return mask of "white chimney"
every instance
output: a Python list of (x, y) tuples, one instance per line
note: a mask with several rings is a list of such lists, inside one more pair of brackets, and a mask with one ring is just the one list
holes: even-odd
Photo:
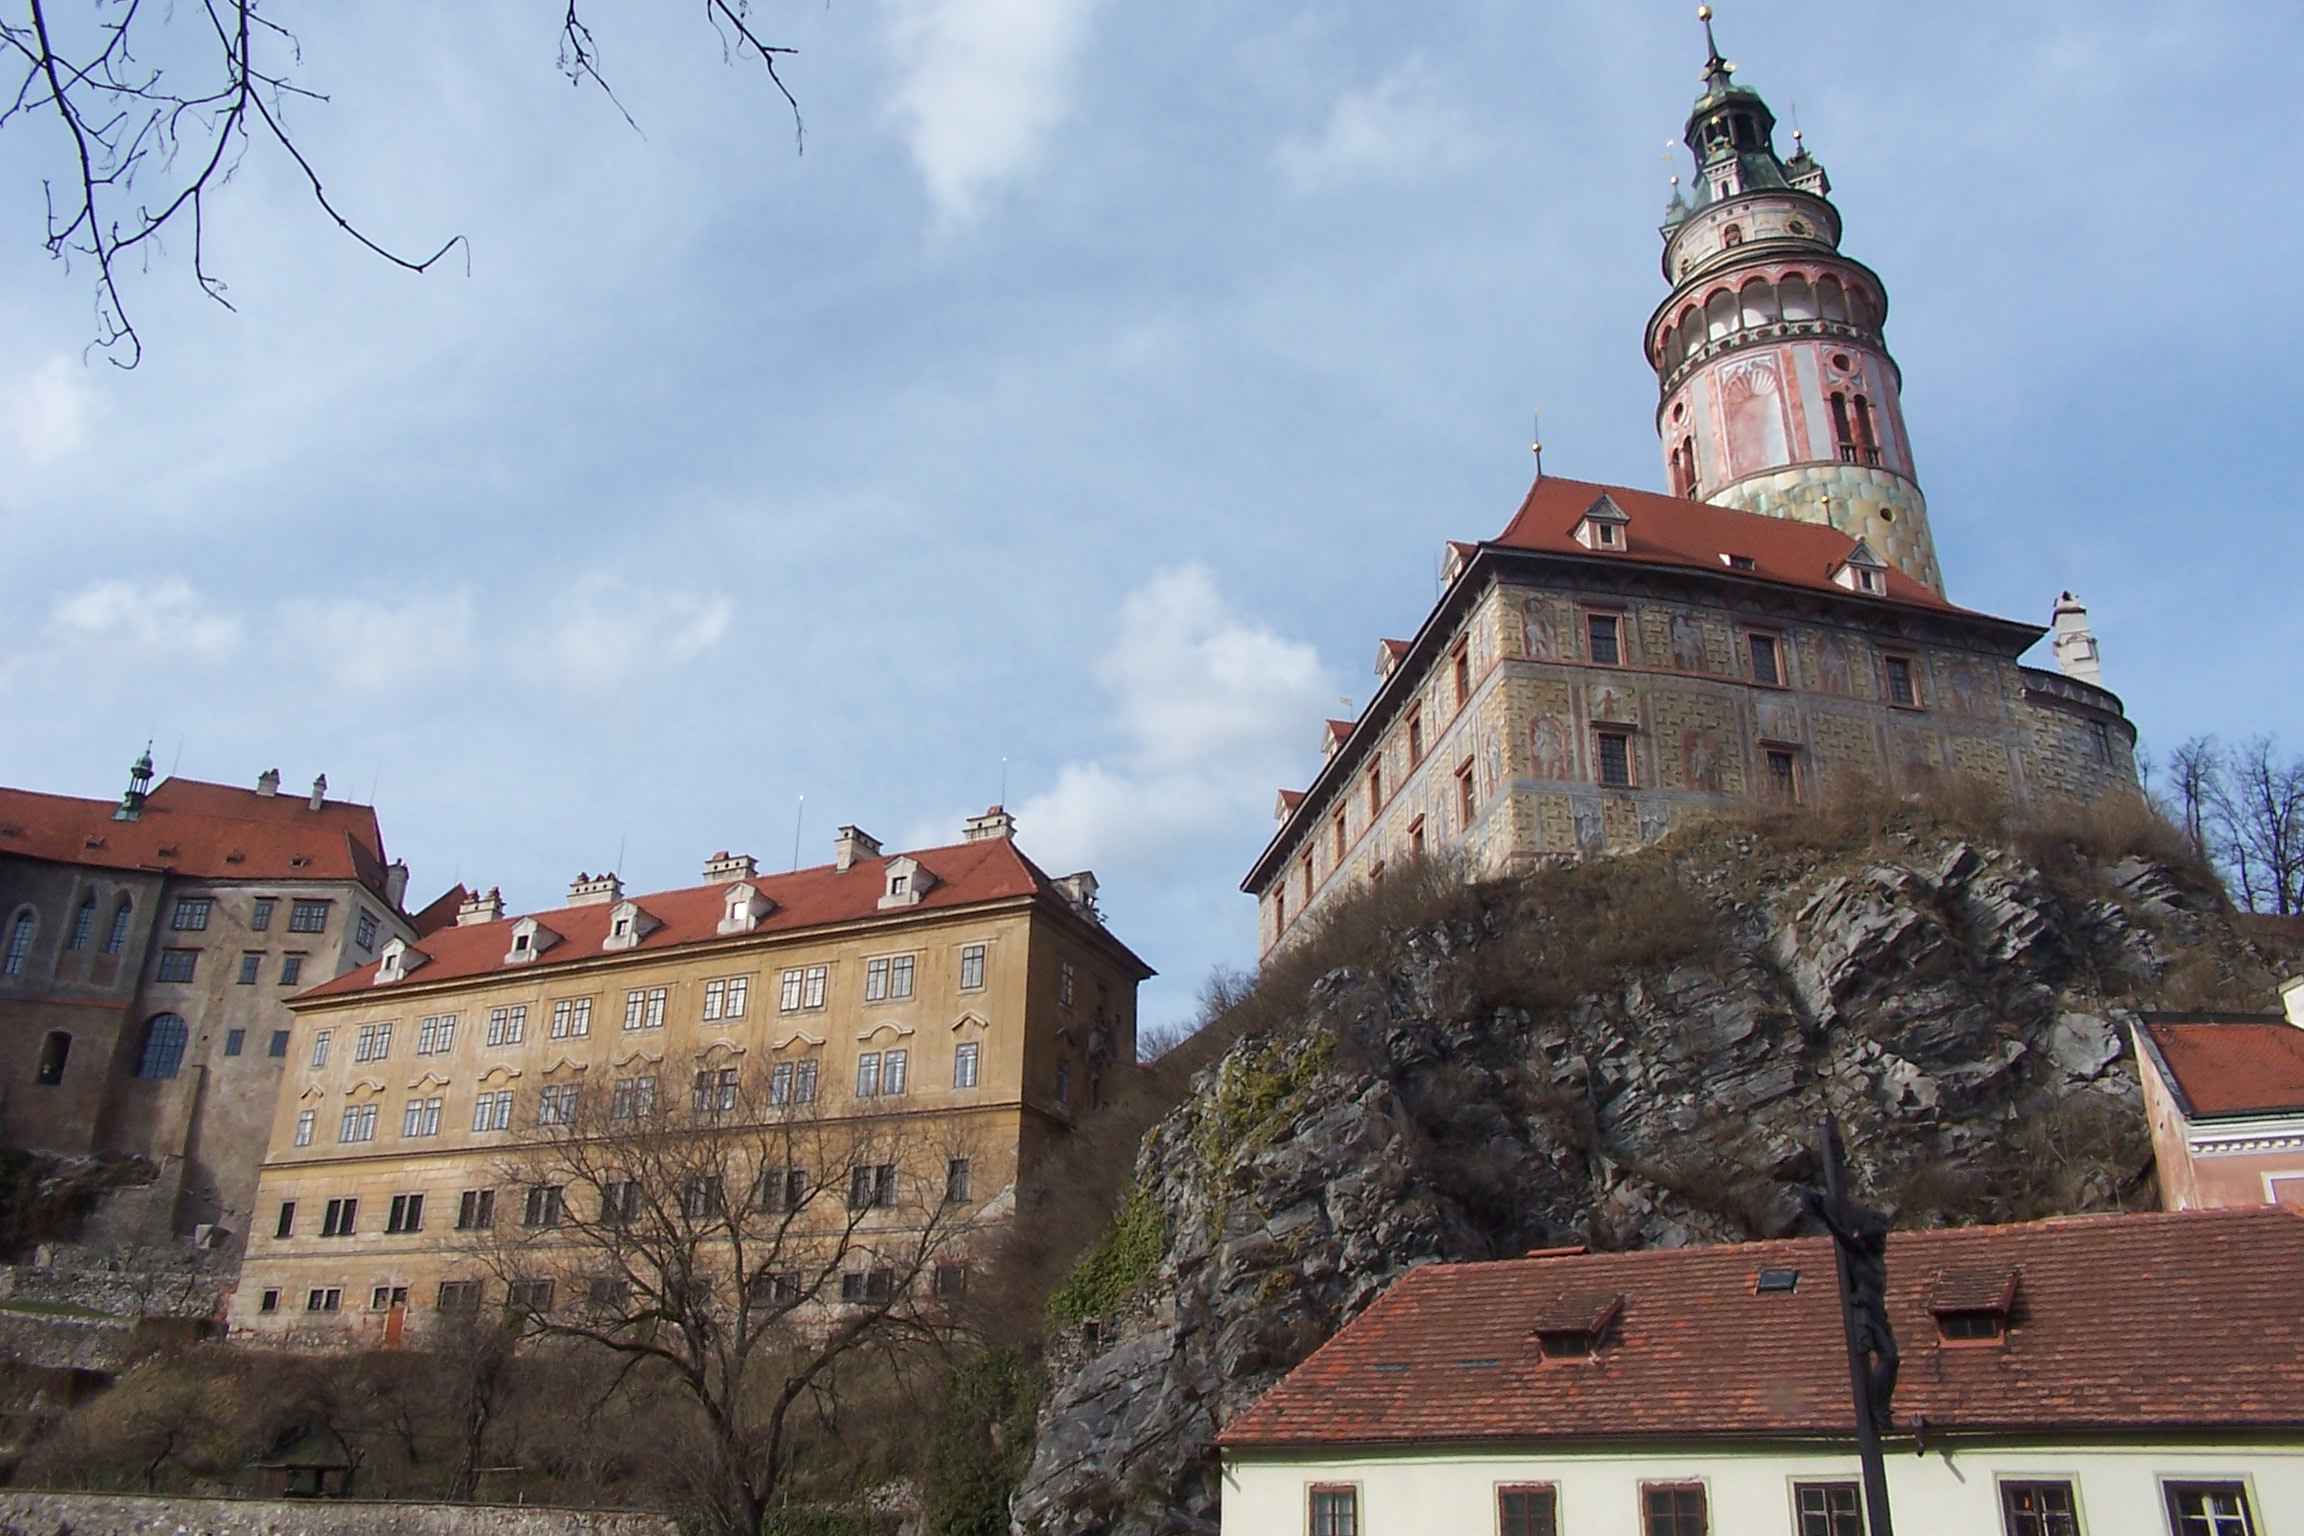
[(2087, 609), (2067, 590), (2061, 595), (2052, 613), (2052, 651), (2059, 670), (2068, 677), (2096, 686), (2102, 686), (2098, 647), (2089, 625)]
[(881, 843), (854, 825), (846, 825), (837, 830), (835, 838), (835, 868), (844, 873), (862, 859), (877, 857), (881, 851)]
[(474, 895), (459, 904), (455, 926), (474, 926), (501, 920), (504, 914), (504, 904), (499, 888), (492, 887), (485, 895)]
[(385, 898), (395, 911), (402, 911), (409, 878), (409, 870), (404, 861), (395, 860), (387, 867), (385, 881)]
[(277, 795), (281, 779), (281, 772), (276, 767), (264, 771), (259, 775), (256, 785), (256, 791), (260, 796), (271, 798)]
[(326, 777), (324, 773), (315, 778), (308, 804), (310, 810), (317, 811), (323, 808), (327, 787)]
[(613, 871), (596, 876), (582, 872), (569, 886), (567, 900), (569, 906), (613, 903), (621, 899), (621, 880)]
[(753, 879), (756, 873), (756, 860), (750, 855), (733, 855), (724, 849), (713, 854), (704, 865), (703, 877), (704, 883), (728, 883)]
[(971, 842), (999, 839), (1012, 839), (1014, 832), (1014, 820), (1001, 805), (992, 805), (983, 815), (968, 818), (964, 823), (964, 841)]
[(2281, 983), (2280, 991), (2287, 1020), (2293, 1025), (2304, 1029), (2304, 974)]

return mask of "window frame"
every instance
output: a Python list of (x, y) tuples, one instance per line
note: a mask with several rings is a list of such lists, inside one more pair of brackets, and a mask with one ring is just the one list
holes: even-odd
[[(203, 951), (196, 948), (164, 947), (157, 954), (154, 976), (155, 982), (172, 985), (191, 985), (196, 983), (198, 961)], [(19, 918), (18, 924), (20, 929), (26, 919)]]
[(329, 900), (298, 899), (292, 901), (287, 932), (318, 934), (325, 932), (333, 903)]
[[(1781, 689), (1788, 688), (1786, 660), (1787, 642), (1783, 632), (1769, 629), (1750, 628), (1743, 630), (1745, 679), (1754, 686)], [(1773, 676), (1764, 679), (1758, 674), (1756, 646), (1762, 642), (1768, 646)]]
[[(1915, 711), (1924, 709), (1920, 681), (1921, 670), (1917, 656), (1906, 652), (1881, 652), (1882, 699), (1891, 708)], [(1895, 689), (1896, 668), (1902, 666), (1907, 696), (1898, 699)]]
[(983, 942), (961, 945), (959, 969), (959, 991), (972, 992), (983, 990), (986, 984), (986, 971), (988, 956), (988, 944)]
[(211, 896), (178, 896), (172, 905), (169, 928), (171, 932), (201, 932), (208, 928), (216, 900)]
[(1474, 684), (1469, 653), (1469, 636), (1458, 639), (1450, 650), (1450, 676), (1455, 689), (1454, 712), (1460, 715), (1469, 705)]
[[(1642, 1480), (1638, 1486), (1638, 1505), (1636, 1514), (1640, 1536), (1660, 1536), (1652, 1523), (1654, 1512), (1650, 1507), (1650, 1498), (1657, 1493), (1695, 1493), (1700, 1501), (1698, 1536), (1711, 1536), (1712, 1528), (1708, 1481), (1702, 1478)], [(1676, 1528), (1682, 1518), (1676, 1509), (1671, 1517)], [(1676, 1530), (1661, 1536), (1681, 1536)]]
[(1475, 758), (1468, 756), (1455, 770), (1453, 776), (1456, 788), (1456, 805), (1462, 830), (1468, 832), (1479, 814)]
[[(1847, 1478), (1797, 1477), (1790, 1480), (1791, 1513), (1794, 1536), (1809, 1536), (1805, 1522), (1808, 1512), (1801, 1506), (1804, 1493), (1815, 1491), (1825, 1494), (1828, 1500), (1832, 1491), (1843, 1490), (1853, 1493), (1855, 1500), (1854, 1516), (1856, 1523), (1853, 1536), (1865, 1536), (1868, 1529), (1861, 1480)], [(1828, 1507), (1821, 1512), (1827, 1528), (1822, 1536), (1833, 1536), (1831, 1528), (1836, 1513)]]
[[(2195, 1475), (2164, 1475), (2158, 1479), (2163, 1514), (2171, 1536), (2184, 1536), (2175, 1504), (2178, 1497), (2187, 1493), (2231, 1493), (2239, 1498), (2240, 1536), (2262, 1536), (2262, 1528), (2256, 1517), (2256, 1504), (2252, 1478), (2242, 1475), (2223, 1477), (2206, 1477)], [(2211, 1528), (2211, 1536), (2221, 1535)]]
[(963, 1091), (975, 1089), (980, 1085), (981, 1067), (981, 1043), (974, 1041), (956, 1042), (954, 1060), (953, 1089)]
[(1493, 1488), (1497, 1536), (1515, 1536), (1506, 1519), (1504, 1500), (1509, 1496), (1527, 1496), (1541, 1494), (1549, 1500), (1545, 1528), (1540, 1531), (1532, 1527), (1519, 1536), (1558, 1536), (1559, 1520), (1559, 1486), (1551, 1482), (1521, 1481), (1496, 1483)]
[[(1615, 610), (1588, 610), (1584, 613), (1586, 657), (1588, 664), (1620, 669), (1628, 665), (1625, 646), (1626, 614)], [(1601, 626), (1605, 626), (1609, 656), (1605, 658), (1599, 655)]]
[[(1593, 781), (1598, 787), (1614, 789), (1635, 789), (1641, 787), (1633, 745), (1634, 731), (1628, 727), (1620, 729), (1595, 727), (1593, 733)], [(1608, 759), (1605, 743), (1612, 740), (1621, 743), (1623, 755), (1623, 776), (1620, 782), (1607, 777)]]
[[(1304, 1528), (1308, 1536), (1362, 1536), (1364, 1521), (1363, 1486), (1357, 1482), (1309, 1482), (1305, 1485)], [(1341, 1526), (1335, 1521), (1333, 1509), (1327, 1513), (1324, 1525), (1321, 1499), (1345, 1498), (1347, 1522)]]
[[(1763, 775), (1771, 793), (1780, 797), (1782, 803), (1793, 805), (1805, 804), (1804, 781), (1800, 748), (1791, 744), (1764, 740), (1760, 742)], [(1784, 761), (1787, 773), (1780, 782), (1775, 771), (1778, 758)]]
[[(2077, 1477), (2069, 1474), (2035, 1473), (1998, 1474), (1995, 1479), (1995, 1498), (2002, 1536), (2018, 1536), (2009, 1502), (2012, 1496), (2026, 1490), (2062, 1489), (2069, 1501), (2070, 1530), (2077, 1536), (2085, 1536), (2086, 1528)], [(2056, 1531), (2044, 1524), (2036, 1536), (2059, 1536)]]

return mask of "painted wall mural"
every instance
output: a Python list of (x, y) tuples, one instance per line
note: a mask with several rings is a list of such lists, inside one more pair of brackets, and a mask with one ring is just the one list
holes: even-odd
[(1790, 463), (1789, 432), (1781, 379), (1772, 363), (1758, 358), (1724, 369), (1721, 382), (1724, 421), (1731, 479)]

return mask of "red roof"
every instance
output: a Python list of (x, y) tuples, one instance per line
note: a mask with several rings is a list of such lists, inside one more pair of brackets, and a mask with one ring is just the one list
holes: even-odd
[(2143, 1027), (2158, 1062), (2164, 1066), (2189, 1118), (2304, 1111), (2304, 1029), (2287, 1023), (2230, 1023), (2148, 1023)]
[(151, 789), (137, 821), (114, 820), (117, 803), (0, 787), (0, 854), (117, 869), (165, 871), (181, 877), (235, 881), (355, 880), (381, 894), (385, 886), (383, 844), (373, 807), (326, 800), (316, 812), (304, 796), (268, 795), (232, 786), (169, 777)]
[[(1219, 1438), (1228, 1447), (1505, 1440), (1853, 1435), (1853, 1411), (1830, 1242), (1827, 1238), (1417, 1268), (1231, 1423)], [(1898, 1233), (1889, 1241), (1890, 1311), (1903, 1359), (1893, 1410), (1899, 1425), (1925, 1415), (1930, 1433), (2304, 1427), (2304, 1213), (2269, 1207), (2076, 1218), (2009, 1226)], [(1623, 1298), (1601, 1346), (1587, 1358), (1546, 1358), (1535, 1334), (1540, 1321), (1586, 1312), (1595, 1297)], [(1941, 1342), (1930, 1307), (1981, 1306), (2015, 1278), (2014, 1324), (2002, 1341)], [(1793, 1294), (1756, 1294), (1760, 1270), (1797, 1268)]]
[[(633, 948), (646, 953), (723, 939), (717, 928), (725, 913), (723, 893), (738, 883), (750, 885), (776, 904), (752, 932), (771, 935), (881, 916), (878, 901), (886, 890), (883, 867), (898, 854), (860, 860), (844, 873), (832, 865), (626, 897), (657, 923)], [(616, 903), (603, 902), (527, 914), (560, 939), (518, 967), (505, 962), (519, 914), (488, 923), (441, 928), (415, 945), (428, 961), (408, 972), (407, 984), (420, 985), (600, 957)], [(1041, 896), (1069, 908), (1051, 880), (1007, 838), (990, 838), (908, 854), (936, 879), (917, 905), (899, 909), (904, 915), (933, 912), (1007, 898)], [(300, 999), (358, 994), (370, 987), (379, 960), (299, 994)], [(1123, 945), (1099, 928), (1106, 942), (1146, 977), (1153, 973)]]
[(411, 916), (411, 924), (420, 939), (443, 928), (454, 926), (464, 903), (477, 897), (478, 893), (470, 891), (459, 882), (454, 884), (426, 906)]
[[(1831, 579), (1856, 546), (1855, 539), (1828, 526), (1757, 514), (1645, 491), (1545, 476), (1538, 479), (1496, 545), (1586, 558), (1700, 569), (1851, 596)], [(1623, 552), (1591, 550), (1576, 540), (1574, 530), (1601, 495), (1607, 496), (1629, 519)], [(1891, 567), (1887, 572), (1887, 601), (1964, 614), (1930, 589)], [(1752, 560), (1751, 568), (1730, 565), (1726, 557)]]

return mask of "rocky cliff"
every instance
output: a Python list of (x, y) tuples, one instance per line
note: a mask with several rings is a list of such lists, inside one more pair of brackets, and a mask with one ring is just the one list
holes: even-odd
[(1211, 1438), (1222, 1424), (1414, 1264), (1504, 1256), (1563, 1241), (1615, 1247), (1737, 1240), (1795, 1226), (1818, 1120), (1839, 1116), (1862, 1193), (1907, 1224), (1992, 1220), (2151, 1203), (2150, 1153), (2126, 1031), (2139, 1009), (2270, 1005), (2271, 970), (2233, 927), (2220, 893), (2179, 859), (2153, 858), (2153, 835), (2022, 836), (1900, 811), (1859, 823), (1785, 822), (1705, 828), (1639, 855), (1488, 886), (1387, 893), (1306, 949), (1293, 991), (1268, 967), (1244, 1033), (1144, 1140), (1116, 1223), (1051, 1309), (1077, 1318), (1051, 1342), (1052, 1385), (1030, 1470), (1011, 1506), (1016, 1528), (1036, 1536), (1214, 1531), (1218, 1488)]

